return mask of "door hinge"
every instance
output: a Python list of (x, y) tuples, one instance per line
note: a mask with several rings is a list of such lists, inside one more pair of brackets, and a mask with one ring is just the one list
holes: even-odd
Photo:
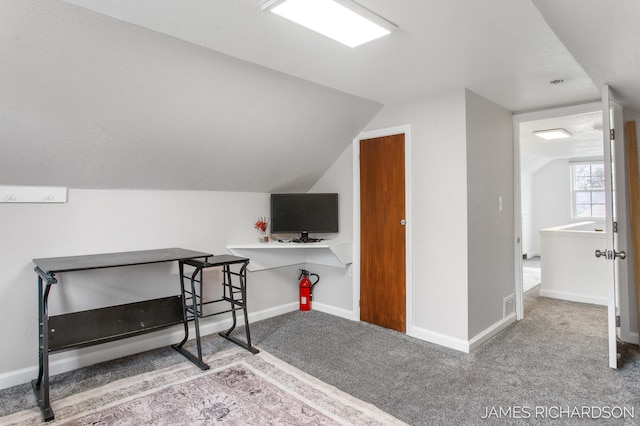
[(613, 232), (616, 233), (618, 232), (618, 223), (619, 222), (615, 221), (613, 223)]
[(615, 140), (615, 129), (610, 129), (610, 138), (611, 140)]
[(620, 327), (621, 325), (620, 326), (621, 319), (619, 315), (616, 315), (616, 327)]

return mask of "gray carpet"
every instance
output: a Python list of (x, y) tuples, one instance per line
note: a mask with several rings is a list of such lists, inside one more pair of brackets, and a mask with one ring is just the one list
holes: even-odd
[[(252, 337), (256, 345), (287, 362), (363, 400), (373, 404), (411, 425), (461, 425), (530, 423), (537, 424), (582, 424), (585, 419), (560, 417), (557, 410), (578, 407), (623, 407), (634, 412), (634, 418), (619, 419), (603, 418), (589, 421), (598, 424), (640, 424), (640, 356), (636, 346), (625, 346), (626, 364), (617, 371), (607, 367), (606, 308), (539, 297), (536, 289), (525, 294), (525, 319), (513, 325), (472, 354), (464, 354), (368, 324), (354, 322), (317, 312), (295, 312), (252, 324)], [(164, 348), (52, 377), (52, 400), (126, 376), (185, 361), (171, 348)], [(29, 384), (0, 391), (0, 415), (35, 406), (35, 400)], [(226, 348), (231, 344), (216, 335), (204, 338), (205, 354)], [(513, 419), (514, 407), (526, 407), (519, 415), (529, 419)], [(483, 419), (491, 409), (504, 411), (500, 418), (492, 414), (488, 419)]]

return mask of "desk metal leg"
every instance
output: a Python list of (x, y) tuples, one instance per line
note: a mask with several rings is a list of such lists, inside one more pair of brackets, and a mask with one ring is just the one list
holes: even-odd
[[(246, 278), (248, 259), (244, 260), (239, 272), (232, 272), (230, 264), (220, 263), (212, 263), (190, 260), (179, 263), (180, 280), (183, 308), (183, 315), (185, 330), (185, 337), (179, 344), (171, 346), (204, 371), (210, 367), (202, 361), (202, 351), (199, 319), (228, 312), (232, 313), (232, 326), (225, 332), (220, 332), (219, 335), (254, 354), (260, 351), (251, 346), (251, 342), (246, 302)], [(203, 288), (203, 268), (222, 266), (223, 270), (223, 299), (204, 301)], [(242, 309), (243, 313), (246, 336), (246, 343), (230, 335), (237, 325), (237, 315), (235, 311)], [(197, 356), (187, 351), (184, 346), (188, 339), (188, 324), (190, 320), (194, 320), (195, 340)], [(205, 315), (203, 309), (204, 305), (226, 301), (232, 305), (229, 310)], [(184, 263), (195, 269), (190, 277), (190, 288), (186, 290), (184, 281), (186, 277), (184, 273)], [(239, 280), (239, 287), (234, 287), (232, 279), (235, 274)], [(236, 299), (234, 290), (240, 293), (240, 299)], [(196, 283), (199, 283), (199, 293), (196, 288)], [(232, 264), (240, 264), (241, 262), (236, 261)]]
[(172, 345), (173, 348), (177, 350), (180, 348), (187, 342), (189, 334), (188, 323), (188, 317), (186, 301), (186, 294), (184, 286), (184, 266), (183, 262), (179, 262), (179, 267), (180, 285), (182, 306), (183, 316), (183, 322), (185, 331), (185, 335), (183, 339), (180, 343), (176, 345)]
[[(229, 302), (231, 303), (232, 317), (232, 326), (225, 332), (220, 332), (219, 335), (224, 338), (240, 346), (254, 354), (259, 353), (259, 350), (251, 346), (251, 341), (246, 302), (246, 270), (248, 262), (243, 264), (240, 271), (237, 275), (239, 280), (241, 300), (236, 301), (234, 295), (234, 288), (232, 282), (232, 274), (230, 269), (230, 265), (224, 265), (223, 272), (223, 281), (224, 291), (229, 291)], [(230, 335), (236, 326), (236, 306), (240, 306), (243, 312), (244, 318), (246, 338), (246, 343)]]
[[(38, 377), (31, 382), (44, 422), (54, 419), (54, 414), (50, 405), (49, 384), (49, 343), (48, 334), (49, 330), (48, 319), (48, 301), (51, 285), (58, 282), (52, 275), (46, 274), (38, 268), (35, 269), (38, 274), (38, 313), (39, 367)], [(47, 282), (43, 292), (43, 275)]]
[[(179, 269), (183, 309), (183, 313), (185, 332), (185, 336), (179, 344), (171, 346), (179, 352), (202, 370), (206, 370), (210, 368), (202, 359), (202, 354), (201, 339), (199, 327), (199, 317), (198, 313), (196, 288), (195, 284), (197, 275), (200, 275), (200, 282), (202, 282), (202, 268), (196, 268), (192, 274), (190, 281), (191, 300), (190, 307), (187, 301), (187, 296), (184, 284), (184, 267), (183, 262), (179, 262)], [(197, 357), (182, 347), (188, 341), (188, 321), (193, 318), (196, 337)]]

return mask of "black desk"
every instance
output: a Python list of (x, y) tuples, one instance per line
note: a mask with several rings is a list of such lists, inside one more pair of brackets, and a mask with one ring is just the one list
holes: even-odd
[[(134, 336), (177, 324), (184, 323), (185, 335), (182, 342), (171, 346), (202, 369), (210, 368), (202, 360), (199, 324), (199, 318), (231, 312), (233, 321), (232, 328), (220, 335), (252, 352), (258, 352), (251, 345), (246, 307), (246, 269), (250, 259), (233, 256), (214, 256), (212, 254), (176, 248), (67, 257), (33, 259), (38, 277), (39, 347), (39, 377), (31, 382), (45, 422), (54, 418), (49, 399), (49, 353), (98, 344)], [(181, 294), (174, 296), (53, 316), (48, 315), (48, 300), (52, 284), (58, 283), (55, 274), (98, 269), (148, 264), (179, 261)], [(204, 301), (202, 295), (202, 270), (211, 267), (223, 267), (223, 299), (212, 301)], [(236, 310), (243, 310), (247, 343), (243, 342), (230, 336), (236, 325)], [(182, 348), (188, 339), (188, 321), (193, 321), (196, 335), (197, 357)], [(232, 309), (208, 314), (202, 310), (205, 305), (218, 302), (229, 302)], [(185, 276), (185, 264), (195, 269), (191, 276)], [(238, 265), (240, 269), (237, 273), (231, 270), (231, 265)], [(190, 279), (190, 287), (185, 287), (184, 278)], [(232, 279), (235, 275), (239, 285), (233, 285)]]

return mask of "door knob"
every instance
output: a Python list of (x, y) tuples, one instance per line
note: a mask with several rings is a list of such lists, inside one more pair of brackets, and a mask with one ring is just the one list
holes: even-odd
[(606, 249), (604, 250), (596, 250), (595, 253), (595, 257), (598, 258), (602, 257), (603, 255), (606, 259), (607, 255), (607, 251)]
[(620, 260), (626, 259), (626, 253), (627, 252), (623, 251), (618, 252), (609, 250), (596, 250), (595, 253), (595, 257), (599, 258), (601, 257), (605, 257), (605, 258), (610, 260), (611, 259), (617, 258), (622, 259)]
[(407, 223), (406, 220), (402, 219), (401, 221), (400, 219), (400, 224), (404, 226)]

